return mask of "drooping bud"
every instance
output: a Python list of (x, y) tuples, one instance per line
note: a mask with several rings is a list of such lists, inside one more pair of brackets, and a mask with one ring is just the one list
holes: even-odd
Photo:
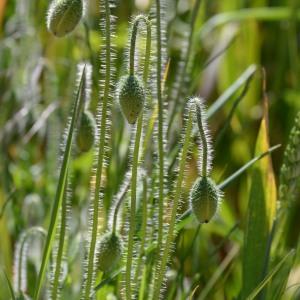
[(142, 111), (144, 106), (145, 98), (145, 92), (143, 84), (137, 76), (133, 75), (128, 75), (121, 78), (118, 89), (117, 96), (122, 112), (129, 124), (133, 124), (136, 122), (139, 115)]
[(199, 177), (195, 182), (191, 190), (190, 195), (190, 202), (191, 208), (198, 221), (201, 223), (208, 223), (213, 217), (217, 211), (221, 196), (221, 193), (219, 189), (216, 185), (213, 180), (208, 177)]
[(83, 0), (53, 0), (49, 8), (47, 18), (47, 24), (48, 30), (58, 37), (62, 37), (69, 33), (73, 31), (81, 19), (83, 14)]
[(95, 139), (96, 133), (96, 122), (91, 112), (90, 112), (86, 110), (82, 112), (82, 114), (76, 138), (76, 141), (78, 149), (82, 152), (87, 152), (93, 147)]
[(104, 272), (108, 271), (112, 269), (117, 265), (120, 260), (122, 256), (123, 250), (123, 244), (122, 240), (118, 234), (110, 232), (108, 232), (102, 236), (100, 241), (99, 242), (99, 247), (98, 256), (99, 270), (103, 271)]

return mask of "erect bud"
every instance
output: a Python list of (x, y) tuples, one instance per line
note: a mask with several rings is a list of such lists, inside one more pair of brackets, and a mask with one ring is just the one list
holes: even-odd
[(123, 244), (122, 240), (119, 235), (115, 234), (117, 233), (108, 232), (102, 236), (99, 242), (98, 261), (99, 265), (99, 269), (104, 272), (110, 270), (116, 266), (120, 260), (122, 256), (123, 250)]
[(145, 92), (143, 84), (137, 76), (133, 75), (129, 75), (122, 77), (119, 83), (117, 95), (118, 100), (123, 114), (127, 120), (129, 124), (134, 124), (136, 121), (143, 108), (145, 100)]
[(78, 131), (77, 133), (76, 140), (77, 145), (78, 149), (82, 152), (88, 152), (92, 147), (94, 143), (96, 134), (96, 123), (94, 118), (91, 112), (87, 111), (83, 111), (82, 113)]
[(62, 37), (74, 30), (77, 25), (81, 19), (83, 14), (83, 0), (53, 0), (49, 8), (47, 18), (47, 24), (48, 30), (58, 37)]
[(194, 214), (200, 223), (208, 223), (216, 213), (221, 196), (221, 193), (219, 189), (216, 185), (213, 180), (208, 177), (199, 177), (195, 182), (190, 193), (190, 200), (191, 208)]

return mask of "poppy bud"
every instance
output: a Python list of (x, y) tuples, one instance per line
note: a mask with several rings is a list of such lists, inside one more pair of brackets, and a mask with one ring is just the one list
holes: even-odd
[(120, 236), (114, 233), (110, 232), (108, 232), (102, 236), (100, 241), (99, 242), (98, 261), (99, 265), (99, 269), (104, 272), (113, 269), (120, 260), (122, 256), (123, 250), (123, 244), (121, 239)]
[(83, 0), (54, 0), (50, 5), (47, 17), (47, 24), (48, 30), (58, 37), (62, 37), (69, 33), (73, 31), (81, 19), (83, 14)]
[(123, 114), (127, 120), (129, 124), (134, 124), (136, 121), (143, 108), (145, 100), (145, 94), (144, 87), (142, 83), (138, 77), (134, 75), (128, 75), (121, 78), (118, 89), (117, 97)]
[(210, 221), (217, 211), (221, 193), (215, 183), (208, 177), (199, 177), (195, 182), (190, 193), (190, 200), (191, 208), (198, 221), (201, 223), (207, 223)]

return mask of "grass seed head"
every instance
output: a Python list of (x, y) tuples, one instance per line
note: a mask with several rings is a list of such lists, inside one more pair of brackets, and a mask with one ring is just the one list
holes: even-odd
[(50, 6), (48, 13), (47, 20), (47, 24), (48, 30), (58, 37), (62, 37), (73, 31), (81, 19), (83, 14), (83, 0), (54, 0)]
[(208, 223), (213, 217), (217, 211), (220, 198), (220, 192), (214, 181), (207, 177), (199, 177), (195, 182), (190, 193), (190, 200), (191, 208), (198, 221), (201, 223)]
[(120, 260), (122, 256), (123, 250), (123, 244), (122, 240), (118, 234), (110, 232), (108, 232), (102, 236), (100, 242), (99, 240), (98, 262), (99, 266), (99, 270), (103, 271), (104, 272), (108, 271), (112, 269), (117, 265)]
[(91, 112), (87, 111), (83, 111), (80, 122), (79, 127), (77, 134), (76, 140), (77, 146), (81, 153), (82, 152), (87, 152), (93, 147), (95, 139), (96, 133), (96, 122)]
[(118, 89), (117, 97), (123, 114), (127, 120), (129, 124), (135, 124), (139, 115), (143, 109), (144, 104), (145, 100), (145, 92), (143, 84), (137, 76), (133, 75), (128, 75), (121, 78)]

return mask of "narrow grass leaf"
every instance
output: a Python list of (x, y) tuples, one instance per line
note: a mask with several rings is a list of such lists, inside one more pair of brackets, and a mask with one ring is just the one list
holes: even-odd
[(252, 77), (256, 71), (258, 66), (254, 65), (250, 65), (238, 79), (220, 96), (209, 108), (207, 112), (207, 118), (209, 118), (222, 108), (231, 98), (239, 89), (242, 86), (248, 82)]
[(4, 271), (6, 270), (2, 270), (3, 273), (6, 281), (7, 283), (7, 285), (9, 289), (10, 295), (12, 299), (12, 300), (16, 300), (13, 288), (8, 276), (6, 272)]
[(82, 74), (78, 90), (77, 92), (70, 125), (68, 132), (65, 150), (63, 156), (62, 164), (61, 168), (55, 197), (52, 210), (49, 228), (43, 253), (42, 261), (35, 289), (34, 298), (36, 300), (38, 299), (41, 290), (42, 284), (45, 274), (51, 251), (56, 229), (58, 217), (59, 208), (60, 208), (67, 180), (67, 173), (69, 165), (71, 154), (71, 149), (75, 126), (76, 126), (78, 117), (78, 109), (80, 106), (81, 96), (83, 88), (83, 75), (85, 71), (84, 67)]
[[(245, 21), (250, 20), (273, 21), (279, 21), (286, 20), (290, 19), (291, 15), (291, 11), (289, 7), (259, 7), (253, 8), (241, 9), (237, 11), (233, 11), (229, 12), (221, 13), (213, 17), (206, 22), (202, 27), (198, 33), (200, 38), (205, 38), (216, 28), (231, 22)], [(295, 18), (299, 20), (300, 18), (300, 12), (299, 9), (295, 15)]]
[(246, 299), (247, 300), (252, 300), (256, 298), (256, 297), (260, 292), (270, 281), (276, 273), (280, 270), (284, 263), (289, 259), (291, 260), (288, 262), (287, 263), (291, 268), (293, 261), (293, 260), (289, 258), (295, 255), (295, 250), (294, 249), (289, 252), (284, 257), (269, 273), (259, 284), (251, 293)]

